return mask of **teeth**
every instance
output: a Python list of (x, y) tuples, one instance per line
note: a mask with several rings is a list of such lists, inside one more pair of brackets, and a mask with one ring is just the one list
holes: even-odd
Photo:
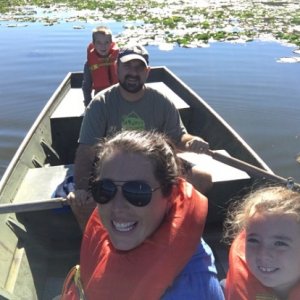
[(261, 270), (263, 272), (272, 272), (276, 270), (276, 268), (265, 267), (259, 266), (258, 265), (259, 270)]
[(112, 221), (113, 224), (116, 230), (120, 231), (125, 232), (132, 230), (136, 222), (130, 222), (122, 223), (114, 221)]

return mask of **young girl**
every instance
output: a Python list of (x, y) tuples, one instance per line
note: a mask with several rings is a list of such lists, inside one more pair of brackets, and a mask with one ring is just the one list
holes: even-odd
[(110, 29), (104, 26), (99, 26), (94, 29), (92, 35), (92, 43), (89, 44), (87, 48), (87, 61), (84, 66), (84, 70), (82, 88), (84, 96), (84, 103), (86, 107), (92, 99), (92, 90), (94, 90), (95, 94), (104, 89), (118, 82), (117, 74), (116, 69), (116, 63), (119, 51), (119, 50), (116, 44), (112, 39), (112, 33)]
[(264, 300), (270, 299), (293, 300), (300, 299), (300, 194), (292, 191), (284, 187), (269, 187), (260, 189), (246, 197), (246, 199), (231, 210), (225, 223), (225, 238), (232, 236), (236, 238), (231, 247), (229, 257), (229, 270), (226, 280), (226, 299), (233, 300), (253, 300), (257, 299)]

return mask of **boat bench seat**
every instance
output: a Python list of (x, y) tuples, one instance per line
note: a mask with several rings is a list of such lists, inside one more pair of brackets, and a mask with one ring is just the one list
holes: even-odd
[[(59, 118), (67, 119), (65, 118), (83, 117), (85, 110), (83, 99), (83, 94), (81, 88), (71, 88), (67, 93), (63, 100), (52, 114), (51, 119), (61, 119)], [(175, 104), (176, 108), (180, 111), (189, 108), (189, 105), (163, 82), (153, 82), (151, 83), (147, 83), (146, 85), (163, 92), (164, 94), (168, 96), (171, 101)]]
[[(236, 196), (236, 192), (242, 190), (247, 183), (251, 180), (250, 176), (245, 172), (218, 161), (209, 156), (205, 154), (200, 154), (189, 152), (185, 152), (183, 153), (177, 154), (182, 158), (190, 162), (198, 167), (203, 171), (205, 171), (211, 174), (214, 187), (207, 193), (209, 208), (208, 212), (207, 223), (214, 223), (219, 222), (224, 219), (224, 216), (231, 199)], [(215, 150), (216, 152), (220, 152), (221, 154), (230, 156), (226, 150)], [(229, 180), (231, 188), (229, 190), (228, 185)], [(223, 197), (219, 197), (220, 193)], [(228, 199), (225, 203), (224, 199)]]
[(46, 199), (45, 200), (53, 198), (54, 193), (58, 185), (63, 182), (66, 177), (73, 174), (73, 165), (62, 165), (58, 166), (52, 166), (40, 168), (33, 168), (28, 170), (19, 188), (14, 200), (14, 203), (29, 202)]
[[(73, 175), (73, 164), (69, 164), (67, 165), (51, 166), (39, 168), (29, 168), (16, 194), (14, 201), (15, 203), (33, 201), (53, 198), (54, 192), (59, 184), (62, 183), (67, 176)], [(188, 152), (178, 154), (180, 157), (188, 161), (202, 169), (200, 170), (206, 171), (212, 175), (212, 180), (215, 185), (219, 184), (220, 188), (224, 184), (229, 181), (239, 183), (250, 178), (247, 173), (217, 161), (205, 154), (199, 154)], [(229, 155), (225, 150), (219, 150), (219, 152)]]
[[(205, 171), (211, 174), (213, 183), (228, 181), (240, 180), (245, 179), (250, 179), (249, 175), (245, 172), (236, 168), (230, 166), (214, 159), (210, 156), (206, 154), (200, 154), (192, 152), (183, 152), (178, 154), (178, 156), (194, 165), (199, 167), (203, 171)], [(215, 150), (224, 155), (230, 156), (226, 150)]]
[(67, 93), (63, 100), (58, 106), (53, 113), (50, 118), (50, 122), (52, 139), (52, 146), (56, 151), (60, 158), (63, 163), (70, 164), (74, 162), (75, 153), (78, 145), (77, 140), (78, 142), (79, 133), (85, 109), (83, 99), (83, 94), (81, 88), (71, 88)]
[[(63, 162), (68, 164), (73, 163), (80, 129), (85, 110), (83, 99), (83, 94), (81, 88), (71, 88), (53, 113), (50, 118), (52, 139), (53, 147), (57, 152)], [(162, 82), (153, 82), (146, 84), (161, 91), (171, 99), (180, 113), (183, 122), (187, 121), (187, 110), (189, 109), (189, 105), (166, 85)]]

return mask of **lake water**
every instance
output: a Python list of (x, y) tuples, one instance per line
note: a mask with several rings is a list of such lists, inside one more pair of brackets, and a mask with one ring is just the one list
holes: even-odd
[[(151, 65), (165, 65), (184, 81), (210, 104), (252, 147), (278, 175), (286, 177), (291, 176), (300, 183), (300, 164), (295, 160), (300, 151), (300, 64), (285, 64), (276, 62), (279, 58), (293, 56), (292, 52), (295, 48), (285, 46), (272, 42), (252, 42), (244, 44), (214, 43), (208, 48), (189, 49), (176, 47), (171, 51), (161, 51), (155, 46), (148, 46)], [(79, 30), (73, 29), (73, 23), (63, 23), (52, 26), (44, 26), (35, 22), (26, 27), (8, 28), (3, 21), (0, 25), (0, 128), (0, 178), (17, 148), (35, 119), (55, 89), (68, 72), (82, 70), (85, 57), (87, 44), (90, 40), (92, 24), (85, 25), (84, 29)], [(120, 23), (110, 23), (114, 35), (122, 30)]]

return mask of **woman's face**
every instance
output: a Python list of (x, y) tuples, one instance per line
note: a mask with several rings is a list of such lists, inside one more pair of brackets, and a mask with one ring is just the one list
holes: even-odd
[[(121, 186), (118, 186), (118, 190), (114, 198), (105, 204), (98, 204), (99, 214), (103, 224), (107, 230), (111, 241), (114, 247), (119, 250), (130, 250), (138, 246), (154, 232), (158, 228), (166, 214), (168, 207), (168, 198), (164, 198), (161, 193), (161, 189), (158, 189), (152, 193), (152, 197), (150, 203), (143, 207), (137, 207), (128, 202), (124, 197), (121, 190)], [(124, 184), (116, 181), (123, 181), (142, 180), (148, 183), (152, 188), (156, 188), (160, 186), (153, 173), (153, 167), (150, 161), (142, 155), (117, 151), (113, 153), (110, 157), (105, 159), (99, 179), (110, 179), (118, 185)]]
[(300, 226), (295, 217), (290, 215), (268, 214), (264, 214), (256, 213), (250, 221), (246, 230), (246, 259), (250, 270), (261, 283), (266, 286), (272, 288), (280, 294), (289, 290), (296, 282), (300, 280)]

